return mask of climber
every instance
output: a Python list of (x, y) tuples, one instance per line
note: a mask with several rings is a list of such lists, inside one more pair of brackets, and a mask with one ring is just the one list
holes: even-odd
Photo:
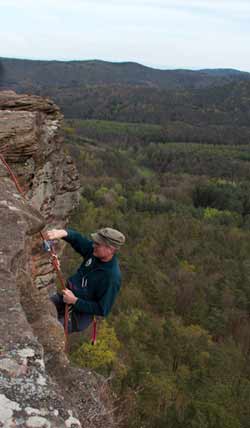
[(58, 318), (63, 325), (64, 321), (65, 304), (70, 305), (71, 311), (71, 315), (68, 329), (69, 333), (86, 329), (92, 321), (95, 315), (106, 317), (110, 311), (121, 285), (121, 274), (116, 254), (119, 249), (125, 242), (125, 236), (117, 230), (107, 227), (99, 230), (91, 235), (92, 241), (73, 229), (52, 229), (46, 233), (46, 239), (53, 240), (62, 239), (69, 243), (73, 248), (77, 252), (83, 257), (83, 262), (75, 273), (67, 280), (67, 289), (56, 293), (50, 298), (57, 308)]

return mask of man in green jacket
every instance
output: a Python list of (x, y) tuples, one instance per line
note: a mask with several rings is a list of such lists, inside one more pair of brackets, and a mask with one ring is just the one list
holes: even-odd
[(46, 238), (50, 240), (63, 239), (71, 245), (75, 251), (82, 255), (83, 261), (76, 272), (67, 280), (67, 289), (62, 291), (63, 294), (56, 293), (51, 298), (57, 309), (59, 321), (63, 324), (64, 320), (65, 303), (71, 305), (72, 309), (72, 322), (69, 326), (69, 332), (77, 331), (81, 331), (88, 327), (95, 315), (106, 317), (110, 311), (121, 285), (121, 275), (116, 253), (119, 248), (125, 243), (125, 238), (123, 234), (117, 230), (107, 227), (99, 230), (91, 235), (92, 241), (73, 229), (53, 229), (47, 232)]

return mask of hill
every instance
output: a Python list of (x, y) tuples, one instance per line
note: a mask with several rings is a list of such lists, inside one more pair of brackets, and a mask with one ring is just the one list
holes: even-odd
[(163, 129), (161, 141), (188, 141), (221, 144), (248, 144), (250, 136), (250, 74), (231, 69), (201, 70), (197, 71), (185, 70), (157, 70), (134, 63), (113, 63), (102, 61), (73, 61), (69, 62), (51, 61), (37, 61), (10, 59), (2, 58), (0, 64), (0, 87), (17, 91), (49, 96), (58, 104), (67, 118), (92, 119), (135, 123), (160, 125)]
[(0, 87), (34, 94), (50, 96), (61, 108), (66, 117), (73, 119), (91, 119), (159, 125), (163, 128), (163, 137), (160, 141), (188, 141), (218, 144), (245, 144), (249, 142), (250, 134), (250, 74), (230, 69), (202, 70), (198, 71), (184, 70), (157, 70), (134, 63), (112, 63), (101, 61), (73, 61), (69, 62), (51, 61), (39, 61), (8, 59), (2, 58), (0, 64)]
[(201, 70), (197, 71), (187, 70), (163, 70), (155, 69), (131, 62), (115, 63), (97, 60), (83, 61), (41, 61), (0, 58), (1, 63), (4, 70), (4, 77), (3, 84), (12, 87), (9, 89), (20, 90), (29, 89), (29, 84), (39, 90), (51, 87), (69, 87), (91, 85), (115, 85), (113, 84), (138, 86), (153, 87), (164, 89), (195, 89), (213, 86), (218, 86), (235, 81), (235, 78), (242, 80), (250, 80), (250, 74), (248, 73), (230, 69), (219, 70)]

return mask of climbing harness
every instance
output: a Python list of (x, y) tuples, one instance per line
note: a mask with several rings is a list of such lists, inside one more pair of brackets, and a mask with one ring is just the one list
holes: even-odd
[[(42, 232), (39, 233), (43, 242), (43, 248), (49, 255), (50, 261), (56, 273), (60, 283), (62, 291), (67, 289), (66, 284), (62, 275), (60, 268), (60, 264), (56, 253), (54, 248), (53, 241), (47, 240)], [(10, 175), (18, 191), (25, 201), (28, 202), (28, 200), (25, 195), (25, 194), (16, 177), (9, 165), (2, 154), (0, 152), (0, 159)], [(68, 350), (68, 327), (70, 320), (70, 306), (72, 305), (65, 304), (64, 328), (65, 336), (65, 352), (69, 351)], [(94, 317), (93, 322), (92, 335), (92, 339), (91, 341), (92, 345), (96, 345), (97, 323), (96, 317)]]

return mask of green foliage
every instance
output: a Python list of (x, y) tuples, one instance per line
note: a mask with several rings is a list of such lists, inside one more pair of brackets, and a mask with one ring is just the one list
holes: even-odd
[(100, 328), (98, 331), (98, 340), (96, 344), (97, 345), (93, 345), (88, 342), (84, 342), (78, 349), (71, 354), (71, 361), (78, 366), (82, 367), (86, 367), (106, 372), (111, 369), (117, 360), (117, 353), (120, 347), (120, 344), (116, 336), (114, 329), (107, 324), (106, 321), (102, 321)]
[[(198, 401), (193, 401), (187, 405), (184, 413), (178, 418), (174, 417), (174, 420), (170, 422), (173, 423), (173, 428), (182, 428), (183, 426), (195, 428), (241, 428), (241, 425), (239, 419), (228, 414), (223, 408), (219, 406), (215, 403), (206, 403)], [(169, 419), (167, 416), (167, 424)], [(171, 415), (171, 409), (170, 412)]]
[(247, 182), (232, 183), (225, 180), (210, 180), (209, 182), (197, 184), (193, 191), (193, 202), (196, 207), (206, 207), (203, 218), (211, 220), (216, 223), (219, 224), (248, 227), (248, 217), (250, 214), (250, 196)]
[[(71, 226), (83, 231), (87, 235), (100, 227), (108, 225), (122, 230), (127, 237), (127, 244), (122, 250), (120, 256), (123, 278), (122, 290), (103, 333), (98, 338), (99, 346), (93, 347), (86, 342), (75, 350), (72, 359), (76, 364), (94, 368), (103, 374), (113, 373), (113, 388), (126, 405), (124, 428), (184, 428), (195, 427), (204, 428), (231, 427), (248, 428), (250, 415), (250, 373), (249, 366), (250, 333), (249, 313), (250, 289), (249, 174), (248, 161), (240, 157), (247, 152), (248, 146), (212, 146), (197, 144), (156, 143), (132, 145), (115, 140), (114, 144), (77, 140), (75, 136), (66, 145), (81, 165), (82, 196), (80, 205), (70, 222)], [(78, 263), (76, 255), (67, 249), (64, 265), (69, 269)], [(96, 123), (96, 132), (104, 125)], [(123, 128), (118, 124), (122, 137)]]
[(70, 138), (75, 135), (75, 128), (68, 126), (64, 126), (63, 130), (67, 139), (67, 137)]
[(204, 219), (213, 224), (224, 225), (229, 226), (240, 226), (241, 224), (241, 216), (234, 212), (230, 212), (229, 210), (221, 211), (217, 209), (208, 207), (204, 211)]
[[(232, 146), (218, 145), (216, 146), (204, 144), (182, 143), (158, 143), (160, 144), (150, 143), (143, 150), (140, 154), (140, 161), (145, 166), (153, 169), (161, 173), (167, 172), (173, 172), (179, 174), (184, 172), (188, 174), (202, 176), (207, 175), (211, 177), (222, 178), (229, 180), (232, 182), (240, 180), (246, 180), (250, 179), (250, 175), (248, 162), (240, 160), (241, 154), (248, 151), (248, 146)], [(227, 190), (225, 185), (225, 190)]]
[(164, 133), (164, 129), (161, 125), (138, 123), (128, 123), (115, 121), (101, 120), (71, 120), (67, 123), (71, 123), (79, 136), (83, 136), (84, 139), (89, 138), (96, 140), (103, 141), (101, 142), (117, 141), (121, 144), (125, 145), (138, 142), (163, 141), (165, 137)]
[(244, 216), (249, 215), (250, 213), (250, 202), (249, 191), (247, 183), (243, 182), (238, 184), (225, 181), (217, 180), (218, 181), (213, 180), (207, 183), (197, 185), (194, 190), (193, 195), (193, 201), (195, 206), (198, 207), (198, 206), (215, 208), (219, 210), (225, 210), (234, 211), (239, 213)]

